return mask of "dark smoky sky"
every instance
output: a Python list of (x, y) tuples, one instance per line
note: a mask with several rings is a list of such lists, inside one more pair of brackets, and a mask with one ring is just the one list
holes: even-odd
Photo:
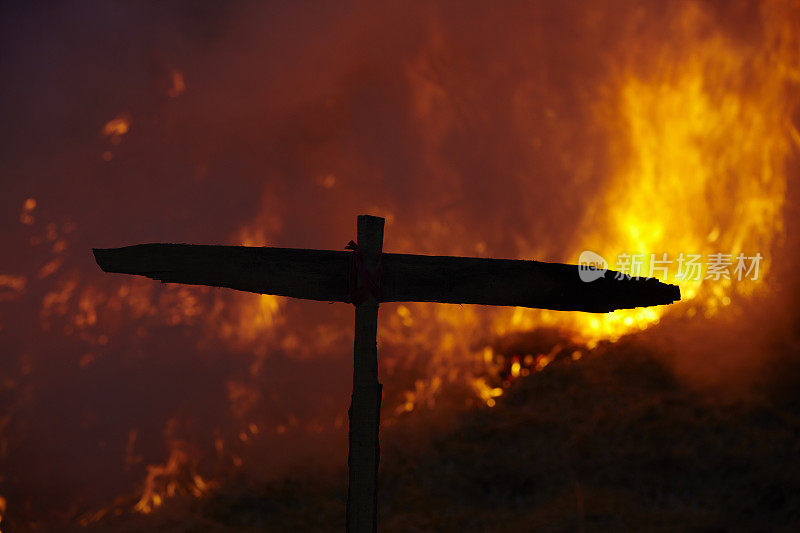
[[(609, 97), (608, 76), (622, 59), (645, 62), (649, 49), (670, 38), (667, 21), (681, 4), (651, 1), (645, 8), (621, 2), (362, 2), (337, 0), (312, 2), (5, 2), (0, 21), (0, 274), (26, 277), (23, 291), (0, 287), (0, 438), (0, 493), (8, 498), (10, 514), (28, 505), (30, 515), (41, 516), (51, 507), (88, 506), (137, 489), (149, 463), (164, 462), (167, 420), (179, 419), (180, 436), (204, 453), (218, 435), (236, 434), (226, 382), (238, 379), (275, 392), (252, 417), (268, 425), (285, 421), (287, 414), (332, 416), (346, 409), (351, 368), (347, 332), (331, 352), (297, 360), (269, 344), (266, 369), (252, 378), (250, 351), (219, 340), (197, 345), (205, 327), (198, 321), (171, 326), (159, 318), (134, 316), (100, 305), (91, 338), (108, 331), (108, 344), (99, 345), (65, 326), (80, 307), (77, 296), (67, 300), (45, 331), (42, 309), (48, 294), (72, 280), (77, 295), (94, 286), (100, 293), (117, 291), (120, 279), (102, 274), (92, 260), (89, 249), (145, 242), (238, 243), (242, 228), (261, 232), (270, 245), (340, 249), (355, 235), (356, 214), (387, 215), (385, 250), (515, 257), (537, 249), (548, 260), (567, 260), (582, 212), (609, 175), (607, 132), (595, 115), (594, 101)], [(349, 331), (352, 316), (346, 307), (292, 303), (284, 311), (295, 330), (328, 322)], [(750, 5), (728, 9), (702, 4), (744, 41), (759, 33)], [(305, 436), (291, 445), (262, 441), (261, 470), (270, 471), (326, 441), (302, 446)], [(131, 118), (130, 130), (117, 145), (101, 133), (105, 123), (123, 113)], [(144, 459), (126, 467), (125, 450), (132, 428), (137, 430), (136, 453)], [(228, 294), (199, 292), (205, 306), (235, 303)], [(33, 225), (19, 222), (25, 199), (37, 200)], [(170, 98), (173, 71), (181, 71), (187, 89)], [(66, 251), (53, 253), (48, 231), (66, 239)], [(334, 437), (343, 467), (346, 438), (343, 428)], [(98, 360), (83, 369), (77, 362), (90, 351)], [(57, 256), (59, 267), (46, 276), (40, 270)], [(157, 303), (163, 289), (156, 287), (149, 297)]]
[[(281, 244), (337, 247), (352, 231), (354, 214), (377, 207), (393, 213), (387, 247), (402, 236), (418, 238), (432, 222), (448, 226), (462, 249), (471, 240), (484, 240), (496, 254), (515, 255), (522, 239), (535, 239), (556, 254), (570, 228), (547, 221), (579, 219), (583, 191), (604, 176), (603, 147), (588, 114), (604, 74), (615, 31), (623, 23), (611, 5), (590, 14), (569, 5), (518, 3), (499, 10), (480, 3), (429, 4), (333, 2), (310, 5), (289, 3), (88, 3), (6, 8), (3, 36), (3, 166), (7, 190), (3, 198), (6, 231), (14, 233), (21, 200), (36, 196), (42, 216), (74, 218), (88, 244), (114, 244), (145, 239), (226, 242), (241, 225), (258, 219)], [(132, 127), (119, 147), (109, 147), (99, 133), (105, 123), (122, 112), (132, 116)], [(172, 69), (182, 71), (188, 90), (177, 99), (167, 97)], [(335, 187), (320, 187), (320, 176), (335, 175)], [(111, 164), (99, 159), (106, 148), (115, 153)]]

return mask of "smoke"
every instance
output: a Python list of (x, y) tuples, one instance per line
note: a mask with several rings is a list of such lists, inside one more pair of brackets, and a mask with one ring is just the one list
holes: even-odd
[[(12, 516), (41, 519), (51, 513), (76, 514), (140, 490), (149, 464), (163, 464), (174, 449), (188, 450), (192, 468), (206, 479), (229, 474), (244, 464), (256, 476), (278, 475), (313, 456), (333, 456), (344, 467), (351, 364), (352, 312), (346, 307), (151, 284), (102, 274), (91, 259), (90, 249), (146, 242), (224, 243), (341, 249), (354, 235), (357, 214), (386, 216), (386, 251), (574, 260), (575, 244), (618, 161), (598, 102), (614, 101), (612, 78), (624, 69), (647, 72), (647, 59), (670, 39), (668, 21), (682, 13), (682, 3), (656, 2), (634, 8), (615, 0), (587, 7), (571, 3), (513, 3), (499, 9), (484, 2), (382, 3), (337, 1), (314, 3), (161, 3), (90, 2), (77, 5), (6, 5), (1, 29), (0, 164), (4, 194), (0, 196), (0, 338), (2, 386), (0, 390), (0, 488)], [(413, 327), (397, 326), (396, 306), (384, 306), (382, 327), (395, 333), (386, 343), (383, 382), (400, 397), (409, 385), (420, 395), (434, 394), (439, 386), (419, 379), (447, 365), (450, 352), (475, 348), (475, 338), (447, 330), (488, 328), (492, 318), (482, 310), (423, 311)], [(718, 364), (761, 359), (763, 332), (784, 337), (797, 320), (774, 321), (773, 307), (793, 300), (794, 282), (782, 288), (761, 314), (741, 312), (711, 335), (704, 328), (684, 334), (686, 323), (664, 324), (654, 342), (685, 354), (675, 365), (688, 376), (711, 376)], [(705, 2), (697, 9), (720, 17), (719, 30), (744, 44), (760, 40), (764, 29), (752, 5), (732, 9)], [(126, 132), (105, 136), (104, 126), (116, 117), (128, 124)], [(790, 239), (774, 253), (793, 259), (797, 244)], [(789, 268), (778, 265), (773, 272), (797, 279)], [(700, 366), (698, 353), (715, 354)], [(429, 336), (414, 338), (414, 327)]]

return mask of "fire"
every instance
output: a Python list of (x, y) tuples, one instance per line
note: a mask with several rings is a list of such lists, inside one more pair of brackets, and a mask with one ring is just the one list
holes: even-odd
[(7, 299), (11, 299), (19, 295), (24, 291), (27, 281), (27, 277), (20, 275), (10, 275), (0, 274), (0, 301)]
[[(796, 113), (800, 65), (796, 6), (768, 0), (762, 7), (758, 36), (737, 41), (701, 3), (685, 2), (664, 20), (671, 38), (612, 54), (602, 88), (593, 94), (588, 121), (605, 132), (605, 145), (612, 167), (583, 212), (564, 256), (547, 255), (527, 243), (540, 239), (543, 227), (523, 229), (511, 237), (519, 258), (574, 262), (584, 249), (606, 257), (612, 270), (619, 254), (644, 254), (643, 274), (648, 275), (650, 253), (676, 260), (682, 254), (764, 255), (758, 281), (725, 279), (677, 280), (674, 263), (666, 281), (680, 284), (684, 303), (674, 306), (623, 311), (602, 315), (517, 309), (503, 310), (418, 303), (382, 305), (378, 337), (382, 371), (393, 384), (385, 389), (386, 424), (408, 414), (439, 406), (446, 400), (493, 407), (512, 381), (546, 368), (560, 356), (580, 360), (600, 341), (612, 341), (660, 323), (666, 315), (716, 317), (771, 289), (771, 252), (783, 236), (787, 178), (786, 163), (800, 135), (791, 122)], [(221, 400), (232, 423), (210, 418), (218, 459), (246, 466), (247, 454), (236, 455), (244, 445), (258, 447), (271, 436), (346, 427), (346, 399), (332, 399), (343, 411), (328, 418), (311, 414), (261, 416), (280, 393), (265, 376), (273, 352), (298, 360), (313, 360), (321, 354), (350, 352), (351, 341), (335, 321), (310, 327), (284, 298), (177, 286), (160, 287), (147, 280), (106, 278), (86, 269), (91, 229), (81, 227), (83, 241), (70, 234), (75, 227), (67, 218), (50, 220), (48, 194), (24, 190), (12, 206), (36, 268), (0, 271), (0, 303), (35, 299), (41, 332), (83, 342), (70, 365), (86, 376), (124, 351), (113, 343), (131, 345), (125, 357), (147, 358), (147, 340), (171, 329), (191, 332), (181, 342), (187, 353), (210, 343), (222, 356), (246, 354), (241, 373), (224, 377)], [(359, 161), (360, 150), (391, 151), (391, 142), (363, 149), (357, 136), (338, 139), (340, 121), (345, 132), (350, 109), (336, 107), (347, 95), (334, 92), (326, 102), (333, 118), (320, 132), (293, 128), (305, 115), (264, 123), (282, 132), (266, 176), (261, 211), (226, 237), (228, 243), (262, 247), (279, 241), (291, 221), (282, 219), (281, 203), (338, 195), (335, 206), (386, 216), (396, 252), (483, 255), (491, 253), (490, 235), (472, 235), (443, 218), (420, 216), (416, 226), (401, 228), (402, 209), (382, 187), (380, 156)], [(452, 74), (450, 63), (471, 65), (456, 46), (449, 48), (447, 32), (436, 33), (426, 50), (404, 64), (410, 90), (408, 123), (400, 124), (416, 138), (407, 148), (421, 151), (419, 164), (436, 179), (436, 193), (461, 188), (460, 169), (449, 161), (458, 145), (452, 138), (461, 114), (490, 114), (494, 108), (473, 109), (472, 86), (459, 93), (438, 80)], [(245, 144), (245, 163), (262, 164), (259, 126), (263, 110), (243, 98), (234, 116), (246, 116), (249, 123), (228, 140), (228, 125), (207, 138), (199, 127), (183, 138), (182, 120), (186, 83), (182, 71), (166, 69), (170, 86), (158, 85), (159, 109), (130, 101), (142, 131), (152, 127), (154, 141), (134, 150), (145, 161), (163, 126), (168, 144), (207, 152), (195, 159), (198, 197), (218, 171), (234, 186), (253, 186), (251, 181), (236, 182), (234, 175), (251, 167), (230, 166), (223, 154)], [(210, 482), (198, 472), (196, 452), (185, 440), (169, 437), (164, 457), (137, 448), (136, 430), (127, 428), (126, 465), (139, 465), (140, 496), (125, 503), (126, 508), (150, 514), (172, 496), (206, 494)], [(119, 181), (135, 192), (143, 167), (124, 167), (124, 155), (110, 152), (124, 140), (131, 144), (132, 115), (120, 112), (101, 128), (104, 161), (120, 161)], [(497, 348), (497, 339), (550, 328), (565, 338), (517, 353)], [(20, 354), (19, 376), (3, 378), (9, 389), (23, 397), (34, 362), (43, 367), (54, 359)], [(165, 167), (179, 176), (184, 148), (169, 153)], [(302, 153), (309, 184), (291, 166), (295, 151)], [(283, 171), (295, 181), (275, 184), (267, 180)], [(144, 170), (158, 172), (162, 163), (155, 154)], [(0, 412), (0, 438), (8, 435), (5, 411)], [(469, 84), (472, 77), (456, 74), (452, 85)], [(583, 124), (564, 124), (565, 137)], [(317, 137), (336, 139), (318, 150)], [(531, 78), (523, 82), (536, 87), (549, 82)], [(239, 210), (222, 211), (227, 198), (220, 198), (220, 217)], [(539, 177), (523, 173), (531, 189)], [(522, 90), (508, 92), (523, 101), (528, 93)], [(498, 72), (512, 69), (497, 58)], [(0, 520), (5, 513), (6, 501), (0, 496)], [(548, 118), (564, 120), (548, 109)], [(179, 415), (164, 411), (162, 420)], [(451, 209), (444, 200), (436, 209)]]
[(20, 216), (20, 222), (26, 225), (30, 225), (34, 223), (35, 219), (32, 213), (36, 209), (37, 203), (36, 198), (27, 198), (23, 203), (23, 207)]
[[(561, 330), (575, 345), (592, 349), (601, 341), (617, 341), (620, 337), (658, 324), (665, 315), (713, 317), (731, 306), (746, 305), (747, 299), (769, 290), (770, 252), (783, 236), (783, 214), (787, 183), (786, 164), (800, 135), (788, 120), (799, 102), (790, 84), (800, 81), (797, 37), (792, 33), (790, 7), (777, 2), (763, 5), (764, 36), (758, 44), (740, 42), (723, 32), (711, 15), (696, 4), (687, 3), (672, 23), (674, 39), (657, 45), (655, 57), (620, 56), (592, 113), (606, 133), (613, 171), (579, 222), (572, 255), (555, 259), (575, 263), (582, 250), (591, 250), (606, 258), (612, 270), (619, 255), (643, 255), (642, 274), (680, 285), (684, 302), (674, 306), (623, 310), (601, 315), (523, 309), (489, 312), (490, 330), (498, 338), (543, 327)], [(466, 379), (482, 402), (491, 407), (512, 379), (544, 368), (565, 348), (557, 345), (552, 352), (506, 358), (492, 353), (486, 337), (473, 334), (486, 315), (420, 304), (399, 307), (383, 336), (401, 335), (407, 347), (427, 344), (437, 346), (426, 363), (429, 375), (451, 381)], [(716, 279), (677, 277), (679, 262), (696, 255), (704, 260), (719, 254), (731, 255), (730, 274)], [(734, 271), (738, 255), (763, 258), (758, 278), (737, 280)], [(407, 391), (398, 412), (411, 411), (425, 395), (425, 383), (434, 383), (431, 378)], [(430, 98), (442, 98), (442, 92), (421, 81), (425, 115), (430, 110)], [(584, 352), (570, 349), (564, 355), (577, 361)], [(523, 254), (523, 258), (543, 259), (535, 249)], [(664, 262), (649, 264), (652, 257), (657, 261), (672, 260), (670, 268)]]
[(172, 98), (176, 98), (182, 94), (185, 91), (186, 87), (184, 80), (183, 73), (178, 70), (173, 70), (171, 74), (171, 78), (172, 84), (168, 91), (168, 96)]
[(188, 453), (178, 447), (174, 447), (167, 461), (162, 465), (148, 465), (147, 470), (147, 475), (144, 488), (140, 498), (133, 508), (139, 513), (148, 514), (161, 506), (166, 499), (175, 497), (180, 494), (186, 494), (196, 497), (202, 496), (208, 489), (208, 483), (199, 475), (195, 472)]
[(0, 523), (2, 523), (2, 520), (5, 513), (6, 513), (7, 503), (6, 499), (2, 496), (0, 496)]
[[(173, 419), (168, 421), (165, 433), (170, 451), (169, 457), (164, 464), (147, 466), (147, 474), (141, 496), (134, 506), (134, 510), (139, 513), (148, 514), (161, 506), (168, 499), (180, 495), (202, 496), (209, 488), (208, 483), (197, 473), (193, 454), (189, 450), (190, 446), (186, 443), (171, 436), (178, 423)], [(136, 434), (132, 432), (129, 436), (127, 455), (130, 457), (135, 444)]]
[(113, 139), (118, 139), (129, 132), (131, 125), (131, 117), (127, 114), (123, 113), (106, 123), (102, 131), (103, 135), (111, 138), (113, 143)]
[(503, 389), (500, 387), (492, 386), (488, 384), (485, 378), (480, 377), (472, 380), (472, 385), (480, 398), (485, 402), (487, 406), (492, 407), (495, 405), (495, 398), (503, 395)]
[[(650, 275), (651, 254), (676, 260), (683, 254), (696, 254), (706, 258), (716, 253), (765, 255), (758, 280), (712, 279), (677, 279), (675, 262), (666, 281), (680, 285), (684, 303), (677, 306), (618, 311), (600, 316), (520, 310), (498, 321), (496, 332), (533, 328), (538, 324), (567, 328), (590, 347), (600, 340), (617, 340), (623, 335), (657, 324), (666, 312), (710, 317), (743, 297), (764, 290), (769, 281), (769, 251), (781, 239), (787, 176), (785, 167), (796, 131), (787, 120), (798, 101), (786, 82), (798, 79), (796, 38), (790, 35), (787, 19), (781, 16), (778, 3), (765, 5), (766, 34), (760, 48), (738, 43), (715, 27), (712, 20), (694, 4), (687, 4), (675, 27), (676, 42), (665, 43), (647, 69), (624, 67), (608, 85), (613, 97), (597, 105), (596, 119), (605, 121), (616, 166), (599, 200), (590, 205), (583, 221), (572, 261), (584, 250), (593, 250), (608, 260), (610, 269), (620, 254), (643, 254), (642, 276)], [(665, 280), (664, 271), (653, 269), (653, 276)]]

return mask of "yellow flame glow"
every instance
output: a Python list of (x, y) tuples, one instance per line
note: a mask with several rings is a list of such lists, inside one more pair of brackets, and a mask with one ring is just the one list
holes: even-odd
[[(616, 168), (600, 200), (588, 208), (575, 248), (574, 259), (583, 250), (592, 250), (604, 256), (613, 270), (619, 254), (643, 254), (643, 276), (649, 276), (651, 253), (659, 261), (667, 253), (668, 282), (679, 284), (685, 305), (624, 310), (602, 315), (552, 313), (518, 310), (509, 321), (519, 330), (543, 323), (569, 328), (591, 346), (599, 340), (617, 340), (620, 336), (655, 325), (668, 310), (710, 316), (731, 303), (735, 295), (749, 295), (768, 283), (769, 251), (783, 233), (783, 213), (786, 184), (785, 164), (791, 150), (791, 129), (787, 119), (795, 103), (785, 82), (798, 74), (796, 38), (785, 32), (787, 20), (773, 12), (779, 4), (765, 6), (766, 36), (760, 48), (736, 42), (716, 29), (696, 5), (688, 3), (674, 30), (678, 44), (669, 42), (646, 73), (627, 69), (609, 84), (618, 97), (598, 104), (597, 117), (605, 117)], [(732, 254), (731, 279), (703, 279), (675, 279), (681, 254), (700, 254), (705, 266), (711, 253)], [(758, 281), (738, 280), (732, 275), (737, 254), (762, 255)], [(663, 280), (665, 273), (656, 269), (651, 274)]]

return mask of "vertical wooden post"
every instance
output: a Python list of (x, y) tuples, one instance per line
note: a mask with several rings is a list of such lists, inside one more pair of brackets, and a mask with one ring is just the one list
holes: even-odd
[[(353, 391), (349, 413), (350, 421), (349, 444), (349, 483), (347, 505), (347, 531), (351, 533), (370, 533), (377, 531), (377, 479), (379, 460), (379, 420), (382, 386), (378, 381), (377, 348), (376, 344), (378, 308), (379, 303), (375, 295), (369, 292), (365, 300), (355, 307), (355, 319)], [(357, 217), (357, 239), (358, 251), (362, 256), (367, 272), (377, 275), (381, 259), (384, 224), (384, 218), (365, 215)], [(357, 288), (368, 285), (369, 281), (358, 275)]]

